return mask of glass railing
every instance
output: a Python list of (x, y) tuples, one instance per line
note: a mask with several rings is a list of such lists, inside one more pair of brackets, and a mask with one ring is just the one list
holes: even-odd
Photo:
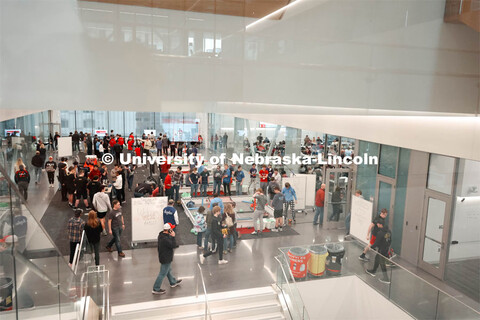
[(42, 316), (54, 319), (64, 315), (71, 314), (75, 319), (75, 303), (78, 299), (77, 284), (77, 279), (65, 259), (39, 221), (32, 212), (16, 184), (12, 181), (10, 173), (6, 172), (5, 167), (11, 167), (11, 162), (7, 162), (5, 152), (0, 152), (0, 284), (1, 293), (0, 310), (1, 319), (20, 319), (27, 318), (32, 319)]
[(196, 278), (196, 298), (198, 298), (199, 294), (199, 287), (201, 284), (204, 296), (204, 319), (207, 320), (212, 320), (212, 318), (210, 310), (208, 301), (208, 297), (205, 283), (202, 269), (201, 268), (200, 264), (197, 263), (196, 268), (197, 275)]
[(295, 283), (295, 280), (289, 267), (289, 262), (283, 254), (281, 254), (277, 256), (276, 255), (275, 259), (277, 263), (277, 280), (276, 284), (280, 290), (281, 296), (289, 314), (290, 319), (294, 320), (309, 319), (308, 313), (305, 307), (299, 291), (298, 290)]
[[(291, 274), (295, 275), (293, 282), (327, 279), (334, 277), (356, 276), (415, 319), (480, 319), (480, 313), (462, 302), (436, 287), (399, 265), (391, 259), (386, 258), (371, 249), (367, 254), (368, 262), (358, 259), (364, 249), (363, 244), (357, 241), (347, 241), (343, 242), (279, 248), (284, 261), (283, 266), (288, 269)], [(373, 276), (365, 270), (373, 271), (376, 260), (386, 262), (386, 271), (383, 272), (380, 264)], [(297, 304), (296, 308), (304, 307), (303, 302), (297, 299), (292, 302)], [(299, 264), (294, 262), (307, 260), (299, 272)], [(284, 280), (281, 276), (277, 281), (283, 285)], [(296, 296), (296, 292), (288, 295)]]
[(100, 266), (91, 266), (82, 274), (81, 281), (80, 302), (77, 304), (78, 308), (78, 319), (97, 319), (106, 320), (110, 318), (109, 289), (109, 271), (104, 268), (106, 267), (102, 265)]

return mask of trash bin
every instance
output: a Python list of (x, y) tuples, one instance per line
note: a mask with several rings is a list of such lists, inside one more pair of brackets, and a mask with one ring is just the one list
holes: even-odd
[(13, 279), (8, 277), (4, 277), (0, 278), (0, 312), (3, 311), (7, 311), (12, 310), (12, 306), (13, 306), (12, 302), (13, 284)]
[(331, 276), (335, 276), (340, 274), (342, 265), (341, 261), (344, 256), (345, 252), (344, 246), (340, 244), (327, 244), (326, 247), (328, 252), (328, 256), (326, 260), (326, 267), (327, 275)]
[(322, 245), (312, 245), (310, 248), (310, 252), (311, 256), (308, 262), (308, 272), (311, 276), (316, 277), (320, 277), (324, 275), (325, 269), (325, 265), (326, 259), (328, 255), (328, 252), (326, 247)]
[(303, 280), (306, 278), (308, 261), (310, 257), (310, 252), (306, 248), (298, 247), (293, 247), (288, 251), (288, 255), (290, 260), (290, 269), (294, 278), (297, 280)]

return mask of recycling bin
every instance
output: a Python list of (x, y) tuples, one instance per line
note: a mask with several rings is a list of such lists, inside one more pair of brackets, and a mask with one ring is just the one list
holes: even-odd
[(324, 276), (326, 259), (328, 255), (328, 251), (326, 247), (322, 245), (312, 245), (309, 250), (311, 255), (308, 264), (308, 274), (313, 277), (319, 277)]
[(307, 273), (307, 266), (309, 259), (311, 255), (308, 249), (300, 247), (293, 247), (287, 253), (289, 257), (290, 263), (290, 269), (294, 278), (297, 280), (305, 280)]
[(328, 256), (326, 260), (326, 269), (327, 275), (331, 276), (335, 276), (340, 275), (342, 266), (342, 258), (343, 258), (345, 254), (345, 250), (343, 245), (339, 244), (327, 244), (326, 247), (328, 252)]
[(3, 277), (1, 278), (0, 279), (0, 312), (3, 311), (7, 311), (12, 310), (13, 304), (12, 298), (13, 292), (13, 279), (8, 277)]

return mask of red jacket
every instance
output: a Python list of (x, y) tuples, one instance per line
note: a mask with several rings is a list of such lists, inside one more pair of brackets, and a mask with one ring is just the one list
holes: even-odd
[(125, 144), (124, 139), (123, 137), (119, 137), (117, 142), (122, 146)]
[(100, 179), (101, 175), (101, 172), (98, 170), (93, 169), (89, 174), (88, 176), (89, 180), (90, 178), (92, 181), (94, 176), (98, 176)]
[(315, 201), (315, 205), (318, 207), (324, 207), (325, 194), (325, 190), (321, 189), (319, 189), (316, 193)]
[(165, 163), (160, 166), (161, 172), (162, 173), (168, 173), (171, 166), (170, 164), (166, 163)]
[(110, 139), (109, 143), (110, 147), (113, 147), (116, 143), (116, 142), (115, 138), (111, 138), (113, 139)]
[(128, 150), (132, 151), (133, 149), (134, 140), (132, 139), (127, 142)]
[[(269, 173), (267, 169), (261, 169), (259, 173), (260, 177), (260, 181), (263, 182), (268, 182), (268, 173)], [(261, 176), (266, 176), (264, 177)]]
[(165, 179), (165, 189), (170, 189), (172, 186), (172, 179), (170, 175), (167, 175)]

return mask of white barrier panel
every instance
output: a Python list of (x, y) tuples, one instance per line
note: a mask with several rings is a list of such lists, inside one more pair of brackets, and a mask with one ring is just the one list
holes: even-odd
[(58, 140), (58, 157), (66, 157), (71, 156), (73, 155), (72, 146), (72, 138), (70, 137), (59, 137)]
[(163, 230), (163, 210), (168, 204), (168, 197), (148, 197), (146, 198), (132, 198), (132, 241), (133, 243), (142, 242), (157, 241), (158, 234)]
[(449, 261), (473, 258), (477, 258), (480, 252), (480, 234), (479, 230), (480, 222), (480, 196), (472, 196), (470, 197), (457, 197), (455, 207), (452, 231), (451, 237), (451, 241), (456, 243), (450, 245), (449, 254)]
[(367, 242), (366, 237), (369, 225), (372, 221), (373, 203), (357, 196), (353, 195), (351, 205), (351, 215), (350, 234), (362, 241)]

